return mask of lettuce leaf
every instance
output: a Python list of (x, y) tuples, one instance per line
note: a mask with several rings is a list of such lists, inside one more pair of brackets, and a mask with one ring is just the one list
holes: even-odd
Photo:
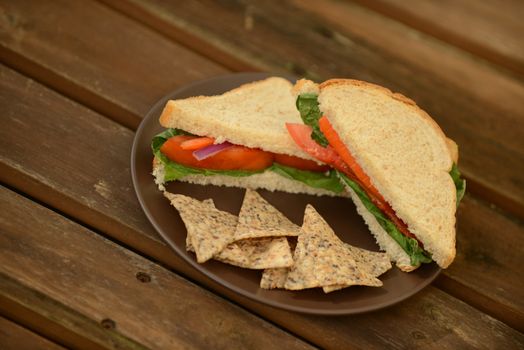
[(336, 174), (336, 171), (330, 170), (327, 175), (323, 173), (301, 170), (275, 163), (270, 168), (270, 170), (284, 177), (299, 181), (311, 187), (328, 190), (336, 193), (340, 193), (344, 190), (344, 186), (341, 183)]
[(237, 177), (249, 176), (266, 171), (272, 171), (284, 177), (298, 181), (315, 188), (325, 189), (338, 193), (342, 192), (344, 189), (333, 170), (327, 174), (296, 169), (275, 163), (270, 167), (264, 170), (258, 171), (232, 170), (214, 170), (188, 167), (172, 161), (165, 156), (159, 149), (165, 141), (171, 137), (179, 135), (191, 135), (183, 131), (176, 129), (167, 129), (153, 138), (152, 143), (152, 149), (155, 156), (163, 163), (165, 171), (164, 182), (173, 181), (189, 175), (202, 175), (206, 176), (219, 175), (225, 175)]
[(304, 123), (309, 126), (313, 129), (311, 136), (311, 138), (319, 144), (324, 147), (328, 146), (329, 142), (328, 141), (320, 130), (318, 121), (322, 115), (319, 108), (318, 100), (318, 96), (315, 94), (302, 94), (298, 96), (296, 102), (296, 106), (299, 112)]
[(416, 266), (422, 263), (428, 263), (432, 262), (431, 256), (419, 246), (419, 244), (415, 239), (404, 236), (398, 229), (395, 224), (386, 217), (379, 208), (374, 205), (368, 195), (360, 186), (360, 185), (350, 179), (344, 174), (338, 172), (338, 176), (355, 192), (365, 207), (376, 219), (380, 225), (402, 248), (410, 258), (411, 265)]
[(461, 174), (457, 166), (454, 162), (451, 170), (450, 175), (454, 182), (456, 189), (456, 195), (457, 197), (456, 201), (456, 205), (458, 208), (460, 202), (462, 199), (465, 193), (466, 187), (466, 182), (465, 180), (461, 178)]

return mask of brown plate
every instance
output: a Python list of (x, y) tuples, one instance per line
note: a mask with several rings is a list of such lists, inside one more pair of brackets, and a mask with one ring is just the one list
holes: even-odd
[[(266, 73), (241, 73), (223, 76), (195, 83), (180, 89), (166, 96), (155, 105), (142, 122), (135, 136), (131, 158), (131, 168), (134, 187), (141, 205), (148, 218), (159, 233), (174, 250), (178, 254), (196, 268), (212, 279), (232, 290), (251, 299), (279, 308), (305, 313), (321, 315), (339, 315), (361, 313), (386, 307), (399, 302), (413, 295), (432, 282), (440, 272), (440, 268), (434, 263), (425, 265), (411, 273), (403, 273), (395, 267), (379, 278), (385, 283), (382, 288), (364, 287), (352, 287), (326, 294), (319, 288), (301, 291), (267, 290), (258, 287), (262, 271), (239, 268), (214, 261), (198, 264), (193, 254), (185, 251), (186, 229), (177, 212), (163, 196), (154, 183), (151, 173), (152, 155), (150, 145), (152, 137), (163, 130), (158, 122), (158, 118), (167, 100), (200, 95), (214, 95), (219, 94), (245, 83), (266, 78), (270, 75)], [(376, 251), (378, 247), (350, 199), (300, 195), (260, 190), (261, 195), (282, 212), (296, 224), (301, 225), (306, 204), (311, 203), (333, 228), (342, 240), (358, 247)], [(212, 198), (219, 209), (228, 211), (238, 215), (243, 197), (244, 189), (194, 185), (181, 182), (171, 182), (166, 187), (169, 192), (185, 194), (198, 199)]]

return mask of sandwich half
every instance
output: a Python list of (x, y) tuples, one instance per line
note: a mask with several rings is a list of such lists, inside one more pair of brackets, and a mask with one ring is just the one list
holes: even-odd
[(447, 138), (433, 119), (410, 99), (379, 86), (355, 80), (334, 79), (318, 85), (308, 80), (299, 80), (293, 90), (304, 124), (287, 124), (288, 130), (297, 144), (305, 151), (337, 169), (341, 181), (346, 187), (358, 210), (376, 239), (377, 243), (403, 271), (412, 271), (422, 264), (434, 261), (443, 268), (449, 267), (455, 256), (455, 215), (457, 206), (465, 191), (465, 181), (461, 179), (457, 168), (458, 152), (456, 144)]
[(153, 168), (156, 183), (162, 188), (165, 182), (176, 180), (205, 185), (209, 184), (257, 189), (279, 190), (294, 193), (304, 193), (318, 195), (347, 195), (334, 170), (323, 164), (296, 145), (286, 130), (286, 123), (301, 123), (300, 115), (295, 106), (295, 100), (291, 92), (293, 85), (284, 78), (272, 77), (267, 79), (247, 84), (217, 96), (201, 96), (168, 101), (159, 119), (160, 123), (166, 130), (153, 138), (152, 147), (154, 155)]

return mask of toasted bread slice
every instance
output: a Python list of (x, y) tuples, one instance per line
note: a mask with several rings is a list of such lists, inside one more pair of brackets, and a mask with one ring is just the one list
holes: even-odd
[(258, 148), (271, 152), (296, 156), (306, 159), (314, 159), (298, 147), (287, 132), (285, 123), (303, 123), (295, 106), (295, 100), (291, 92), (292, 85), (288, 80), (277, 77), (271, 77), (266, 79), (243, 85), (221, 95), (213, 96), (201, 96), (169, 101), (166, 105), (160, 117), (160, 124), (167, 128), (178, 128), (196, 135), (214, 137), (217, 143), (225, 141), (253, 148)]
[[(370, 178), (372, 183), (396, 212), (397, 216), (407, 224), (411, 232), (423, 243), (424, 247), (441, 267), (446, 268), (455, 258), (455, 230), (456, 190), (449, 173), (453, 163), (459, 157), (455, 143), (448, 139), (433, 119), (410, 99), (379, 86), (355, 80), (335, 79), (315, 86), (309, 81), (299, 81), (294, 89), (294, 93), (318, 91), (320, 108), (327, 117), (360, 166)], [(404, 252), (398, 249), (375, 221), (363, 214), (364, 209), (357, 198), (353, 198), (382, 249), (386, 250), (402, 269), (410, 270), (409, 259)]]

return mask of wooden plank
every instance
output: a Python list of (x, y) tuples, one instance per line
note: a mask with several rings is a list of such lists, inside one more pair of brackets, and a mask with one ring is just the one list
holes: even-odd
[(136, 128), (142, 117), (157, 100), (177, 87), (206, 77), (226, 73), (224, 68), (168, 40), (162, 36), (96, 2), (84, 2), (63, 0), (48, 2), (34, 2), (10, 0), (0, 3), (0, 57), (2, 61), (28, 74), (68, 96), (110, 116), (124, 125)]
[[(2, 217), (0, 219), (1, 239), (0, 271), (21, 285), (44, 294), (43, 298), (35, 305), (23, 305), (39, 313), (40, 303), (47, 303), (46, 299), (54, 300), (89, 319), (80, 330), (79, 325), (66, 325), (95, 342), (97, 334), (90, 334), (93, 323), (100, 330), (100, 324), (106, 333), (113, 333), (128, 339), (129, 344), (120, 342), (120, 346), (128, 347), (134, 342), (150, 348), (170, 348), (176, 346), (183, 348), (248, 348), (269, 349), (279, 347), (294, 349), (307, 349), (312, 348), (305, 343), (230, 303), (181, 278), (165, 269), (109, 241), (81, 226), (3, 187), (0, 191)], [(48, 322), (66, 323), (62, 318), (50, 313)], [(3, 290), (4, 296), (16, 300), (19, 294), (12, 295)], [(109, 343), (100, 345), (110, 348), (117, 348), (116, 344)], [(148, 279), (138, 278), (138, 273)]]
[(451, 85), (467, 91), (477, 99), (498, 107), (516, 115), (524, 115), (524, 86), (521, 81), (501, 73), (495, 68), (457, 49), (453, 46), (435, 39), (431, 36), (417, 31), (410, 27), (354, 3), (331, 0), (323, 1), (322, 6), (318, 6), (318, 2), (311, 0), (293, 0), (293, 4), (303, 10), (313, 13), (321, 18), (329, 25), (333, 25), (333, 29), (343, 34), (350, 33), (419, 69), (427, 71), (432, 75), (437, 76)]
[(434, 36), (439, 39), (450, 43), (492, 62), (514, 71), (523, 76), (524, 72), (524, 45), (522, 39), (524, 31), (524, 3), (518, 0), (488, 1), (466, 0), (401, 0), (352, 0), (369, 8), (400, 21), (421, 31)]
[[(356, 343), (363, 344), (381, 336), (379, 328), (390, 322), (398, 327), (407, 325), (402, 319), (413, 313), (420, 314), (421, 318), (409, 323), (431, 328), (431, 314), (421, 312), (428, 303), (437, 308), (456, 308), (459, 312), (469, 314), (471, 308), (433, 288), (428, 292), (397, 307), (374, 313), (362, 323), (360, 317), (327, 318), (309, 317), (281, 311), (258, 304), (237, 295), (210, 280), (190, 267), (167, 248), (153, 233), (139, 209), (131, 187), (127, 171), (120, 170), (128, 164), (128, 153), (132, 140), (132, 132), (73, 103), (35, 83), (29, 83), (27, 79), (5, 68), (1, 71), (0, 96), (6, 96), (0, 103), (6, 106), (6, 121), (0, 135), (0, 140), (17, 140), (10, 143), (2, 144), (0, 180), (5, 182), (70, 215), (78, 216), (87, 224), (101, 229), (109, 235), (170, 266), (202, 284), (230, 298), (278, 324), (322, 347), (338, 347)], [(501, 274), (500, 271), (513, 271), (514, 267), (505, 265), (507, 260), (499, 258), (507, 253), (504, 247), (495, 244), (486, 254), (493, 254), (503, 265), (488, 265), (485, 271), (492, 285), (476, 284), (476, 293), (483, 295), (502, 279), (516, 277)], [(522, 292), (508, 283), (509, 289), (500, 290), (488, 299), (490, 304), (503, 306), (506, 299), (513, 299)], [(522, 310), (515, 310), (510, 306), (514, 314), (495, 315), (514, 327), (522, 321)], [(477, 219), (475, 209), (459, 215), (459, 221), (465, 225)], [(46, 145), (46, 151), (36, 158), (28, 145), (32, 142)], [(67, 134), (81, 129), (89, 138), (80, 143), (72, 136), (68, 138)], [(411, 343), (417, 339), (405, 338), (403, 332), (397, 332), (393, 339), (401, 344)], [(19, 101), (19, 96), (29, 93), (36, 97), (20, 106), (8, 101)], [(487, 208), (482, 213), (487, 219), (498, 216), (497, 212)], [(473, 331), (476, 326), (468, 325), (463, 331), (474, 339)], [(457, 319), (449, 319), (449, 324), (462, 324), (466, 314)], [(500, 225), (496, 230), (506, 231), (506, 220), (498, 220)], [(105, 190), (100, 193), (94, 185), (103, 180)], [(85, 168), (83, 164), (96, 162), (98, 169)], [(471, 317), (486, 321), (486, 316), (477, 313)], [(459, 232), (460, 239), (466, 241), (473, 239)], [(381, 338), (381, 346), (387, 346), (387, 338)], [(518, 256), (519, 261), (512, 266), (520, 266), (523, 258)], [(471, 270), (471, 265), (464, 265), (463, 271)], [(365, 331), (369, 327), (374, 330), (372, 335)], [(452, 342), (453, 336), (440, 341)], [(430, 330), (423, 330), (424, 334), (435, 334)], [(459, 282), (465, 277), (459, 275), (455, 277)], [(460, 264), (471, 264), (466, 258)], [(98, 226), (110, 221), (112, 225)], [(509, 229), (509, 233), (513, 236), (515, 229)], [(73, 178), (68, 174), (78, 174), (82, 174)], [(410, 308), (420, 308), (419, 313)], [(107, 142), (115, 144), (108, 148)], [(60, 124), (60, 128), (49, 127)], [(491, 226), (487, 232), (493, 233)]]
[[(517, 329), (524, 331), (524, 272), (521, 267), (524, 255), (524, 247), (521, 243), (524, 232), (524, 223), (502, 214), (496, 212), (487, 203), (477, 200), (471, 196), (467, 196), (459, 208), (457, 228), (457, 255), (455, 261), (437, 281), (437, 286), (461, 299), (466, 300), (481, 310), (506, 321)], [(491, 301), (497, 299), (497, 304)]]
[[(93, 321), (108, 325), (108, 333), (117, 333), (152, 348), (168, 348), (176, 344), (181, 347), (230, 348), (307, 348), (306, 344), (281, 332), (237, 307), (225, 303), (218, 298), (168, 272), (164, 269), (134, 254), (45, 208), (10, 191), (3, 189), (0, 193), (2, 211), (8, 220), (1, 220), (0, 224), (3, 234), (0, 238), (3, 253), (0, 257), (1, 269), (3, 275), (1, 293), (15, 302), (29, 288), (43, 293), (37, 305), (26, 302), (24, 306), (37, 314), (46, 299), (55, 300)], [(524, 345), (524, 335), (433, 288), (429, 289), (412, 300), (391, 309), (365, 315), (339, 318), (306, 316), (289, 314), (290, 318), (297, 320), (300, 334), (307, 334), (315, 328), (321, 346), (342, 348), (353, 347), (376, 348), (386, 346), (397, 348), (430, 347), (449, 349), (465, 347), (490, 348), (497, 346), (509, 348)], [(151, 279), (150, 283), (142, 283), (136, 279), (136, 272), (146, 273)], [(89, 337), (90, 327), (84, 323), (79, 330)], [(62, 316), (53, 322), (67, 323), (67, 314)], [(23, 292), (11, 293), (14, 288)]]
[[(461, 148), (461, 167), (469, 180), (469, 190), (483, 196), (504, 209), (524, 218), (524, 133), (523, 118), (500, 103), (485, 101), (466, 89), (452, 84), (426, 70), (401, 59), (349, 32), (341, 33), (335, 30), (324, 20), (308, 13), (288, 2), (259, 2), (255, 3), (233, 2), (224, 3), (205, 0), (170, 3), (156, 0), (126, 0), (118, 2), (105, 1), (109, 5), (153, 27), (167, 35), (171, 32), (188, 32), (208, 41), (212, 46), (234, 54), (238, 57), (263, 68), (275, 71), (290, 70), (298, 75), (304, 75), (320, 80), (331, 77), (350, 77), (374, 82), (409, 96), (432, 115), (450, 137), (456, 140)], [(516, 169), (508, 169), (504, 164), (515, 164)], [(167, 21), (171, 23), (170, 32), (165, 31)]]
[(47, 350), (59, 350), (64, 348), (26, 329), (7, 319), (0, 316), (0, 348), (4, 350), (32, 350), (36, 349)]

